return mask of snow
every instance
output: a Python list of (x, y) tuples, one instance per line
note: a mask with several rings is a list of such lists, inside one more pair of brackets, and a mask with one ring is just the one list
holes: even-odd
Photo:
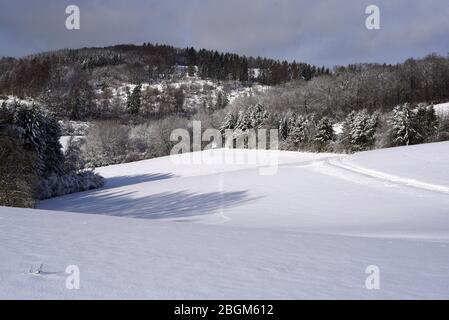
[(443, 103), (435, 105), (434, 106), (435, 112), (440, 116), (445, 116), (449, 115), (449, 102), (445, 103)]
[[(386, 298), (449, 298), (449, 196), (449, 173), (444, 165), (449, 159), (449, 142), (379, 150), (350, 155), (219, 149), (99, 168), (98, 172), (108, 179), (104, 188), (47, 200), (40, 203), (39, 210), (0, 208), (0, 298), (126, 298), (215, 299)], [(273, 175), (262, 175), (261, 170), (267, 163), (234, 163), (220, 164), (217, 160), (213, 165), (188, 163), (188, 159), (228, 156), (233, 152), (235, 157), (253, 159), (255, 154), (262, 159), (277, 159), (268, 164), (279, 164)], [(81, 290), (65, 289), (65, 267), (73, 264), (80, 267)], [(377, 265), (381, 271), (380, 290), (369, 290), (365, 288), (366, 268), (370, 265)], [(30, 268), (37, 269), (41, 263), (44, 267), (41, 274), (30, 274)]]
[[(161, 80), (160, 82), (152, 84), (148, 83), (141, 83), (142, 91), (149, 89), (157, 89), (160, 95), (166, 92), (168, 87), (178, 89), (182, 87), (184, 90), (185, 95), (184, 108), (187, 110), (197, 109), (202, 106), (204, 101), (215, 103), (217, 98), (218, 92), (225, 92), (229, 103), (234, 102), (237, 98), (250, 96), (268, 89), (270, 87), (264, 85), (256, 84), (249, 87), (237, 82), (231, 81), (215, 82), (211, 80), (207, 80), (201, 79), (197, 76), (193, 77), (186, 76), (176, 80)], [(127, 88), (130, 93), (138, 85), (130, 83), (123, 83), (119, 86), (109, 88), (113, 97), (117, 97), (122, 101), (126, 102), (127, 96)], [(98, 94), (102, 92), (100, 89), (96, 91)], [(113, 98), (108, 99), (112, 101)]]
[(339, 123), (333, 124), (333, 127), (334, 133), (338, 135), (343, 133), (343, 126), (344, 126), (343, 122), (341, 122)]
[(67, 149), (70, 141), (70, 139), (74, 139), (71, 141), (76, 142), (80, 140), (85, 138), (85, 136), (61, 136), (59, 139), (59, 141), (62, 147), (62, 150), (64, 153)]

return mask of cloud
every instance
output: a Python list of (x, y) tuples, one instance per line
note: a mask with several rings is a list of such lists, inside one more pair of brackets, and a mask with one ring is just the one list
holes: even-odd
[[(0, 55), (20, 56), (36, 52), (67, 47), (102, 46), (121, 43), (134, 43), (151, 42), (166, 43), (182, 47), (191, 46), (228, 51), (249, 55), (310, 62), (329, 66), (357, 62), (394, 62), (435, 52), (446, 55), (449, 51), (449, 25), (447, 21), (449, 6), (446, 0), (320, 0), (313, 1), (303, 0), (167, 0), (163, 1), (147, 0), (130, 0), (126, 1), (112, 0), (45, 1), (3, 0), (0, 4)], [(65, 29), (65, 6), (76, 3), (81, 9), (81, 30), (69, 31)], [(375, 31), (365, 29), (365, 8), (371, 4), (379, 5), (381, 12), (381, 30)]]

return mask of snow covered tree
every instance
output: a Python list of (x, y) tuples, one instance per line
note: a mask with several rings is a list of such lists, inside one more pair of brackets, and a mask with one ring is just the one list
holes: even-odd
[(318, 151), (323, 151), (334, 138), (335, 134), (334, 133), (332, 121), (327, 117), (323, 117), (317, 124), (316, 127), (316, 131), (315, 135), (314, 140), (316, 144)]
[(247, 111), (251, 125), (251, 128), (253, 128), (257, 129), (261, 127), (267, 119), (268, 117), (268, 112), (267, 112), (262, 104), (257, 104), (257, 105), (250, 107)]
[(232, 130), (236, 128), (237, 122), (237, 118), (235, 114), (231, 112), (230, 112), (228, 113), (227, 113), (221, 124), (220, 128), (219, 129), (222, 134), (226, 131), (225, 130), (231, 129)]
[(35, 202), (34, 197), (37, 179), (35, 171), (35, 153), (24, 149), (18, 136), (17, 128), (10, 127), (0, 124), (0, 206), (25, 207), (33, 207)]
[(44, 176), (53, 173), (60, 174), (62, 171), (63, 155), (61, 151), (61, 146), (59, 142), (59, 138), (61, 134), (59, 125), (55, 118), (43, 108), (35, 104), (24, 104), (17, 102), (13, 103), (3, 108), (3, 112), (8, 115), (5, 118), (8, 124), (18, 128), (20, 136), (26, 150), (31, 150), (35, 152), (37, 156), (36, 162), (36, 166), (39, 176)]
[(79, 83), (75, 84), (73, 88), (72, 88), (68, 97), (68, 107), (70, 111), (69, 117), (73, 120), (81, 120), (86, 118), (95, 114), (96, 109), (95, 104), (95, 95), (93, 89), (87, 81), (82, 81)]
[(235, 127), (237, 130), (244, 132), (252, 128), (252, 121), (250, 115), (251, 114), (247, 111), (242, 111), (239, 111), (237, 121)]
[(363, 110), (358, 112), (352, 111), (346, 118), (343, 125), (343, 143), (349, 151), (360, 151), (365, 150), (370, 148), (374, 145), (376, 128), (378, 123), (376, 114), (373, 115), (369, 114), (367, 110)]
[(290, 131), (289, 122), (289, 117), (287, 116), (283, 116), (279, 122), (279, 135), (280, 139), (284, 141), (285, 140), (287, 139)]
[(416, 111), (415, 120), (415, 125), (417, 134), (414, 143), (420, 143), (429, 142), (431, 139), (437, 132), (439, 126), (439, 122), (433, 106), (419, 105)]
[(261, 128), (265, 121), (268, 119), (269, 115), (261, 104), (257, 104), (257, 105), (249, 107), (247, 110), (243, 110), (239, 112), (237, 122), (234, 128), (241, 133), (245, 133), (250, 129), (257, 129)]
[[(19, 182), (25, 180), (24, 184), (16, 185), (17, 194), (27, 191), (32, 196), (40, 199), (84, 190), (102, 185), (103, 179), (98, 175), (94, 173), (79, 172), (73, 162), (74, 153), (72, 153), (72, 165), (68, 167), (59, 142), (61, 132), (59, 124), (53, 116), (42, 105), (22, 103), (15, 101), (9, 105), (3, 104), (0, 110), (0, 126), (15, 134), (10, 136), (8, 144), (17, 146), (18, 154), (14, 156), (24, 167), (26, 171), (15, 170), (19, 175), (15, 178)], [(10, 157), (6, 154), (6, 160), (0, 163), (1, 171), (5, 171), (5, 165)], [(32, 160), (32, 164), (28, 159), (27, 153)], [(5, 198), (12, 200), (11, 195)], [(6, 170), (9, 170), (7, 165)]]
[(215, 106), (215, 110), (219, 110), (224, 108), (228, 105), (229, 101), (227, 97), (226, 93), (220, 90), (219, 92), (218, 90)]
[(294, 146), (296, 148), (300, 145), (298, 144), (304, 143), (308, 137), (308, 129), (309, 121), (305, 116), (301, 115), (297, 116), (295, 116), (291, 118), (288, 124), (289, 128), (289, 132), (288, 136), (287, 141), (290, 146)]
[(417, 133), (415, 123), (415, 115), (410, 108), (407, 102), (406, 104), (397, 106), (393, 109), (392, 115), (390, 121), (392, 127), (393, 143), (397, 145), (408, 145), (413, 143), (417, 137)]
[(127, 103), (127, 110), (130, 115), (136, 115), (139, 113), (141, 106), (141, 95), (142, 85), (140, 84), (134, 88), (130, 94), (128, 94)]

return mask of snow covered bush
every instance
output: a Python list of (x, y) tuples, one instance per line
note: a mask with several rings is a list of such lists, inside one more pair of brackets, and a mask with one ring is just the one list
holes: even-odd
[(62, 175), (52, 175), (40, 181), (38, 187), (39, 193), (39, 199), (44, 199), (93, 189), (101, 187), (104, 185), (104, 180), (101, 176), (90, 170), (84, 170), (79, 172), (73, 172)]

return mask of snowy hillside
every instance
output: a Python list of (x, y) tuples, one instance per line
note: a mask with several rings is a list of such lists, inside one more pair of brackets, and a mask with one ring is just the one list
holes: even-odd
[[(445, 165), (449, 160), (449, 142), (364, 152), (349, 156), (330, 154), (217, 150), (196, 153), (204, 160), (223, 156), (253, 159), (255, 155), (264, 160), (258, 164), (196, 165), (186, 161), (192, 154), (154, 159), (97, 169), (108, 180), (104, 188), (42, 201), (38, 210), (0, 208), (0, 235), (2, 239), (0, 250), (0, 298), (9, 298), (219, 298), (449, 298), (449, 171)], [(65, 267), (72, 264), (79, 266), (81, 274), (81, 289), (72, 291), (65, 288)], [(365, 286), (366, 268), (372, 264), (380, 269), (380, 290), (368, 290)], [(42, 264), (42, 273), (33, 274), (28, 271)]]

